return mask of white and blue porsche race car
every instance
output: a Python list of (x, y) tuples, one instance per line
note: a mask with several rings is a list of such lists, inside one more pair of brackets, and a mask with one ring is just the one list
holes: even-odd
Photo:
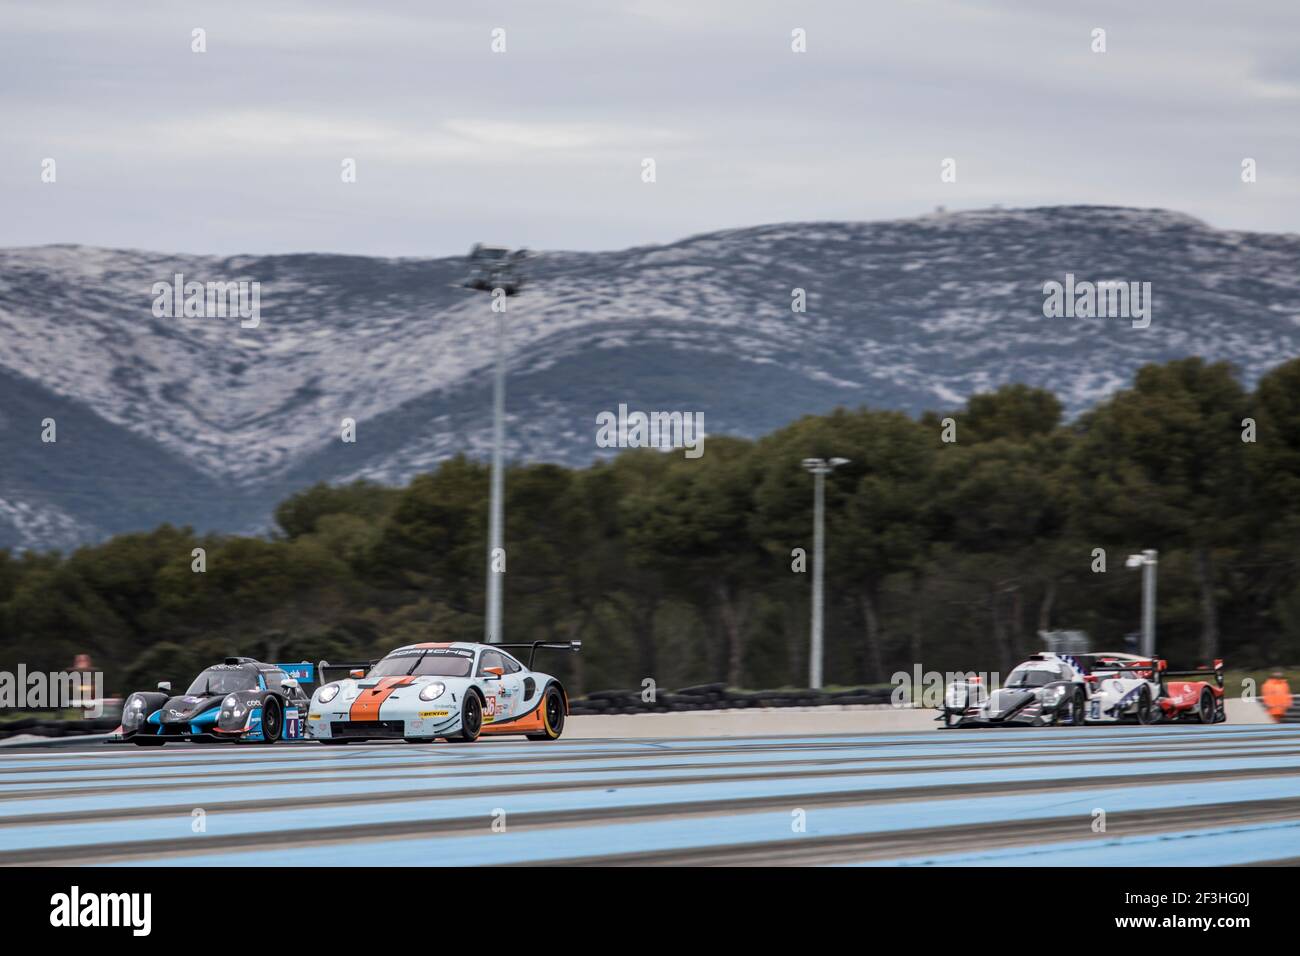
[[(397, 648), (381, 660), (362, 664), (332, 664), (323, 661), (318, 665), (323, 683), (312, 696), (306, 725), (307, 737), (329, 744), (381, 739), (401, 739), (410, 742), (427, 742), (437, 739), (470, 742), (482, 735), (521, 734), (533, 740), (557, 740), (562, 734), (568, 710), (568, 695), (557, 678), (532, 670), (533, 657), (539, 648), (579, 651), (582, 642), (559, 643), (535, 642), (531, 644), (423, 643)], [(530, 648), (527, 667), (505, 649)], [(325, 682), (330, 672), (346, 671), (343, 679)]]

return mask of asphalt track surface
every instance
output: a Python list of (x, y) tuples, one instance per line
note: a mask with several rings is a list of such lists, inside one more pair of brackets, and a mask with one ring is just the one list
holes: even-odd
[[(0, 752), (0, 864), (335, 865), (633, 864), (826, 865), (1230, 865), (1300, 862), (1300, 726), (1171, 726), (938, 731), (852, 735), (533, 742), (503, 738), (470, 745), (432, 744), (221, 746), (172, 745), (156, 749), (106, 745)], [(1093, 830), (1104, 810), (1105, 832)]]

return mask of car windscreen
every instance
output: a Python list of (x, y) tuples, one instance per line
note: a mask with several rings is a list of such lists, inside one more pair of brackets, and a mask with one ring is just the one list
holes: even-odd
[(1026, 688), (1041, 687), (1049, 683), (1063, 679), (1059, 671), (1042, 667), (1016, 667), (1010, 674), (1005, 686)]
[(196, 677), (187, 691), (187, 696), (206, 696), (227, 694), (237, 691), (258, 689), (257, 673), (249, 668), (217, 666), (205, 670)]
[(440, 676), (463, 677), (469, 676), (473, 658), (472, 651), (439, 648), (395, 652), (377, 663), (366, 675), (367, 680), (389, 676)]
[(420, 659), (413, 673), (419, 676), (436, 676), (469, 677), (473, 658), (471, 654), (465, 655), (430, 652)]

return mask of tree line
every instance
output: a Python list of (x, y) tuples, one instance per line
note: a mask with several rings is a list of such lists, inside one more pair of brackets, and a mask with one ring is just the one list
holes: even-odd
[[(826, 478), (826, 677), (829, 684), (883, 683), (896, 670), (1005, 670), (1039, 646), (1038, 630), (1085, 629), (1097, 647), (1119, 648), (1139, 624), (1140, 580), (1123, 558), (1147, 547), (1160, 551), (1157, 629), (1161, 654), (1189, 666), (1223, 656), (1235, 667), (1300, 662), (1300, 359), (1280, 365), (1247, 390), (1229, 365), (1191, 358), (1140, 368), (1132, 384), (1074, 421), (1063, 421), (1061, 402), (1049, 391), (1015, 384), (973, 396), (961, 410), (919, 415), (860, 408), (804, 417), (757, 441), (710, 436), (702, 458), (641, 448), (578, 469), (552, 464), (515, 464), (506, 474), (505, 636), (508, 641), (583, 639), (584, 653), (547, 660), (577, 694), (593, 689), (722, 681), (737, 687), (803, 686), (807, 680), (812, 537), (812, 478), (799, 465), (807, 456), (851, 460)], [(366, 482), (307, 488), (275, 508), (275, 530), (263, 536), (204, 534), (166, 525), (64, 553), (0, 551), (0, 661), (46, 670), (66, 669), (76, 653), (90, 653), (116, 691), (189, 677), (214, 659), (237, 653), (278, 661), (371, 658), (405, 642), (482, 639), (485, 590), (488, 472), (482, 463), (457, 456), (399, 489)]]

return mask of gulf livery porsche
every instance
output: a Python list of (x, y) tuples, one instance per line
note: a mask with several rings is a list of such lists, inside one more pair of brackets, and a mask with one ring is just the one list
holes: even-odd
[[(568, 697), (558, 678), (531, 669), (537, 649), (580, 650), (581, 642), (560, 643), (536, 642), (530, 644), (422, 643), (397, 648), (379, 661), (362, 664), (332, 664), (322, 661), (319, 666), (322, 683), (312, 696), (306, 725), (308, 738), (328, 744), (384, 739), (426, 742), (441, 739), (453, 742), (471, 742), (483, 735), (519, 734), (540, 742), (560, 738), (568, 711)], [(529, 648), (527, 667), (508, 651)], [(346, 671), (347, 677), (326, 683), (329, 672)]]
[(136, 692), (125, 698), (120, 726), (106, 739), (108, 743), (133, 743), (140, 746), (160, 746), (170, 741), (258, 743), (303, 739), (308, 699), (298, 681), (312, 681), (314, 672), (311, 664), (266, 664), (247, 657), (231, 657), (200, 672), (183, 695), (172, 696), (170, 683), (160, 683), (155, 691)]

